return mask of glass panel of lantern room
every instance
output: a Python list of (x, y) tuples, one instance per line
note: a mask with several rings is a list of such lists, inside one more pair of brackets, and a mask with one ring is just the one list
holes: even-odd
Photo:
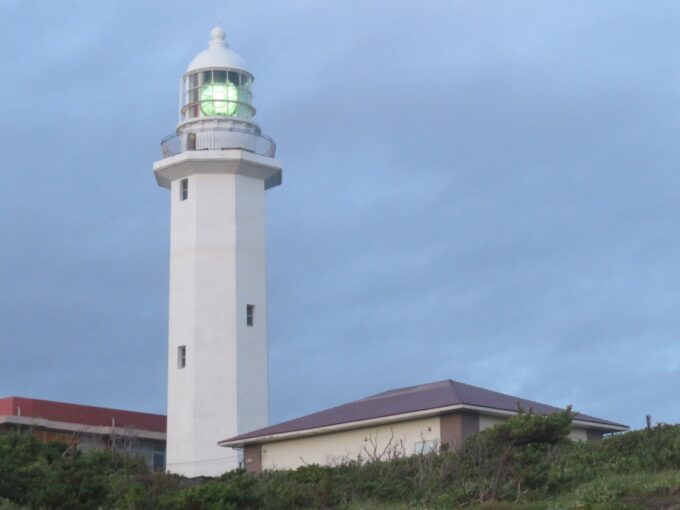
[[(190, 105), (189, 111), (192, 112), (190, 117), (198, 117), (198, 110), (197, 108), (199, 99), (200, 89), (197, 85), (196, 87), (192, 87), (189, 91), (188, 96), (188, 105)], [(199, 76), (195, 75), (197, 78), (196, 83), (198, 83)]]
[(230, 78), (232, 72), (220, 71), (215, 71), (212, 82), (204, 83), (200, 90), (200, 99), (202, 116), (235, 116), (237, 113), (237, 109), (239, 98), (239, 93), (238, 88), (231, 83)]
[(187, 116), (186, 111), (187, 113), (187, 106), (189, 102), (189, 81), (188, 77), (184, 77), (182, 80), (180, 102), (180, 116), (181, 120), (186, 120)]
[(239, 97), (241, 102), (249, 104), (249, 105), (252, 104), (252, 96), (251, 92), (247, 89), (243, 87), (239, 87)]

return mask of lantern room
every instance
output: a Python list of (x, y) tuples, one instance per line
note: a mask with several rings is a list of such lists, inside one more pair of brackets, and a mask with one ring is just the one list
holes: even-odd
[(247, 72), (234, 70), (212, 69), (189, 72), (183, 77), (182, 88), (182, 101), (180, 109), (180, 123), (206, 117), (229, 117), (249, 120), (254, 116), (255, 110), (252, 104), (252, 87), (253, 77)]
[(275, 144), (273, 140), (262, 133), (258, 125), (252, 121), (256, 111), (252, 103), (253, 75), (248, 71), (244, 59), (230, 48), (225, 40), (225, 34), (222, 28), (216, 26), (211, 32), (211, 39), (208, 48), (197, 55), (190, 63), (181, 81), (179, 117), (176, 133), (165, 138), (161, 143), (163, 157), (169, 157), (186, 151), (208, 150), (242, 149), (269, 157), (275, 157)]
[(231, 118), (248, 121), (256, 114), (252, 102), (252, 89), (253, 77), (246, 69), (245, 61), (226, 44), (224, 31), (219, 27), (212, 29), (209, 48), (197, 55), (190, 64), (182, 79), (180, 103), (180, 124), (206, 118), (219, 119)]

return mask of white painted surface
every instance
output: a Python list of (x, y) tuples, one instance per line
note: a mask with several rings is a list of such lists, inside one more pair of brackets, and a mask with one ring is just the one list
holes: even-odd
[(413, 455), (416, 442), (436, 440), (439, 444), (440, 438), (440, 424), (438, 416), (428, 418), (394, 423), (387, 425), (349, 430), (336, 433), (262, 444), (262, 469), (294, 469), (306, 464), (335, 465), (348, 460), (356, 460), (360, 455), (362, 459), (368, 459), (372, 456), (379, 455), (386, 450), (385, 456), (388, 457), (393, 446), (407, 455)]
[[(168, 392), (167, 470), (189, 476), (213, 476), (238, 466), (239, 457), (233, 450), (218, 447), (219, 440), (265, 426), (268, 422), (264, 192), (264, 181), (257, 172), (245, 174), (229, 170), (242, 167), (241, 152), (226, 151), (211, 158), (195, 160), (185, 158), (178, 162), (169, 158), (155, 164), (156, 173), (164, 175), (163, 182), (169, 182), (171, 195), (171, 237)], [(246, 325), (246, 304), (256, 305), (255, 324), (251, 327)], [(189, 178), (188, 200), (180, 200), (179, 185), (181, 178)], [(178, 346), (186, 345), (186, 367), (179, 369), (177, 361)]]
[[(181, 136), (191, 132), (196, 135), (196, 147), (154, 163), (154, 172), (159, 185), (169, 189), (171, 194), (171, 228), (169, 306), (167, 471), (190, 476), (214, 476), (239, 466), (240, 457), (234, 450), (217, 446), (218, 441), (268, 425), (268, 389), (265, 252), (265, 189), (281, 184), (281, 165), (275, 159), (253, 153), (256, 147), (243, 142), (257, 142), (259, 129), (254, 123), (227, 116), (207, 119), (200, 117), (179, 125), (176, 132)], [(187, 73), (203, 69), (232, 69), (248, 73), (244, 60), (226, 45), (224, 31), (217, 26), (212, 32), (209, 48), (196, 56), (187, 69)], [(246, 305), (255, 305), (255, 321), (252, 327), (246, 324)], [(186, 366), (179, 368), (177, 358), (179, 346), (186, 346)], [(188, 199), (180, 200), (180, 182), (188, 178)], [(248, 131), (223, 134), (220, 129), (246, 127)], [(207, 142), (217, 137), (218, 150)]]
[(172, 182), (176, 180), (196, 174), (235, 174), (253, 177), (273, 184), (267, 185), (267, 189), (281, 184), (281, 164), (277, 160), (239, 149), (229, 149), (225, 150), (212, 150), (188, 151), (154, 162), (153, 167), (157, 182), (160, 186), (170, 189)]
[(211, 32), (211, 40), (209, 44), (209, 48), (197, 55), (188, 66), (187, 72), (203, 69), (218, 68), (225, 68), (237, 70), (247, 71), (247, 66), (245, 60), (239, 55), (228, 47), (225, 40), (225, 32), (219, 27), (215, 27)]

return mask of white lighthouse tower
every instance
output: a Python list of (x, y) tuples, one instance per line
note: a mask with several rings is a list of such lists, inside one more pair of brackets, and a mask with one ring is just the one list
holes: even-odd
[(265, 261), (265, 190), (281, 184), (281, 164), (274, 159), (275, 145), (253, 121), (252, 89), (253, 77), (240, 56), (228, 48), (222, 28), (214, 28), (208, 49), (198, 54), (190, 64), (181, 82), (179, 123), (175, 134), (161, 141), (163, 159), (154, 163), (154, 171), (158, 184), (171, 190), (171, 218), (169, 317), (167, 470), (188, 476), (213, 476), (237, 467), (240, 460), (236, 452), (217, 446), (219, 440), (268, 425), (267, 341)]

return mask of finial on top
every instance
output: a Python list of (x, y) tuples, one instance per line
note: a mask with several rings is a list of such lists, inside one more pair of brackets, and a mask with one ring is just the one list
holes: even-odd
[(215, 26), (211, 31), (211, 39), (214, 40), (224, 40), (225, 38), (225, 33), (221, 26)]
[(228, 47), (225, 41), (225, 31), (219, 26), (217, 26), (211, 30), (211, 36), (210, 47)]
[(242, 57), (229, 48), (229, 46), (225, 41), (225, 31), (218, 25), (211, 30), (211, 37), (209, 47), (200, 53), (192, 60), (187, 69), (187, 73), (198, 70), (213, 68), (225, 68), (244, 71), (248, 72), (246, 64)]

